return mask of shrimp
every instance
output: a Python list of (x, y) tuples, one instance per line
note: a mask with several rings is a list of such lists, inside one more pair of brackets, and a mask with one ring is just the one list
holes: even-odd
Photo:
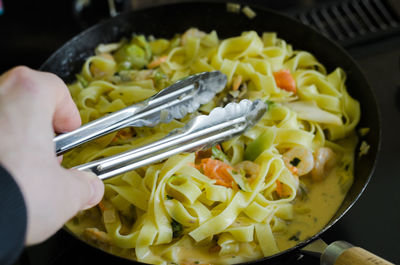
[(244, 161), (240, 162), (234, 166), (235, 169), (239, 171), (242, 170), (244, 170), (247, 176), (248, 174), (249, 176), (249, 180), (251, 181), (255, 179), (257, 177), (260, 170), (260, 166), (257, 164), (253, 162), (249, 161)]
[(314, 158), (312, 153), (310, 150), (303, 147), (294, 147), (289, 150), (283, 154), (283, 160), (286, 166), (292, 173), (296, 175), (301, 176), (305, 175), (312, 171), (314, 167)]
[(111, 239), (109, 235), (106, 233), (96, 228), (85, 228), (85, 229), (83, 232), (83, 237), (95, 243), (100, 243), (107, 244), (111, 243)]
[(315, 165), (312, 171), (311, 172), (312, 179), (315, 181), (320, 181), (324, 179), (329, 173), (332, 169), (336, 163), (336, 156), (334, 152), (329, 148), (325, 147), (322, 147), (317, 150), (315, 154)]

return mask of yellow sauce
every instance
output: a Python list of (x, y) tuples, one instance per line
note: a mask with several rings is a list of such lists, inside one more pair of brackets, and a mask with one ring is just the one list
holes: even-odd
[[(274, 234), (278, 247), (282, 251), (288, 249), (318, 233), (330, 220), (340, 206), (345, 196), (340, 187), (338, 180), (338, 176), (333, 171), (326, 179), (320, 182), (313, 182), (306, 177), (302, 179), (309, 191), (303, 200), (297, 199), (294, 205), (294, 215), (293, 219), (287, 226), (284, 232)], [(262, 258), (262, 253), (256, 243), (250, 245), (246, 244), (241, 245), (240, 256), (230, 255), (222, 257), (218, 255), (218, 251), (210, 251), (210, 246), (207, 242), (195, 245), (193, 240), (185, 236), (176, 254), (180, 260), (186, 261), (185, 264), (232, 264), (244, 262)], [(84, 214), (88, 215), (80, 219), (79, 223), (71, 221), (66, 226), (76, 235), (81, 236), (85, 228), (90, 227), (102, 227), (100, 215), (96, 208)], [(135, 259), (134, 251), (130, 250), (123, 250), (110, 246), (98, 245), (96, 246), (116, 255), (131, 259)], [(154, 253), (160, 253), (165, 251), (165, 247), (161, 246), (151, 247)]]
[(340, 206), (346, 194), (342, 192), (337, 175), (333, 171), (324, 181), (318, 182), (312, 182), (306, 178), (304, 180), (309, 190), (306, 201), (297, 201), (294, 205), (294, 216), (285, 233), (275, 235), (278, 246), (280, 250), (284, 250), (290, 248), (303, 241), (311, 237), (320, 231), (329, 222)]

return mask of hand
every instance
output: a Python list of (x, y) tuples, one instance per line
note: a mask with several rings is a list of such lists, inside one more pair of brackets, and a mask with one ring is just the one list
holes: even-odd
[(53, 142), (54, 132), (66, 132), (78, 128), (81, 123), (79, 113), (69, 93), (68, 89), (61, 79), (53, 74), (35, 71), (21, 66), (12, 69), (0, 76), (0, 164), (8, 170), (17, 182), (24, 196), (28, 217), (26, 244), (35, 244), (48, 238), (80, 210), (90, 208), (100, 201), (104, 192), (104, 185), (94, 174), (73, 170), (68, 170), (61, 167), (55, 153), (55, 147)]

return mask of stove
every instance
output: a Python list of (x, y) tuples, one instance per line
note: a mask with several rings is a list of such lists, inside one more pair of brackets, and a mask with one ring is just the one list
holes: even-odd
[[(314, 27), (346, 48), (361, 67), (375, 92), (380, 110), (382, 122), (382, 146), (375, 173), (366, 189), (360, 198), (344, 217), (322, 235), (322, 239), (328, 243), (338, 240), (344, 240), (368, 250), (396, 264), (400, 264), (400, 194), (398, 190), (400, 186), (400, 172), (397, 167), (400, 160), (400, 76), (400, 0), (284, 0), (277, 1), (267, 0), (249, 0), (249, 2), (265, 6), (293, 16), (303, 23)], [(102, 0), (93, 1), (87, 0), (32, 1), (24, 0), (16, 1), (6, 0), (3, 3), (3, 13), (0, 17), (0, 72), (21, 64), (37, 68), (60, 46), (82, 30), (109, 16), (121, 11), (153, 4), (159, 4), (167, 0), (136, 1), (113, 0), (114, 6), (109, 6), (112, 1)], [(16, 264), (21, 265), (103, 264), (132, 264), (101, 252), (75, 239), (62, 229), (58, 233), (42, 244), (26, 248)], [(317, 258), (304, 256), (297, 259), (289, 260), (287, 264), (320, 264)]]

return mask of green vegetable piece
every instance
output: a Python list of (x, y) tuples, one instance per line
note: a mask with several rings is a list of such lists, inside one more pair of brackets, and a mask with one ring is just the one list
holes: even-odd
[(141, 69), (146, 66), (149, 62), (149, 58), (146, 57), (148, 57), (145, 50), (139, 46), (135, 44), (125, 44), (127, 45), (123, 45), (120, 49), (118, 49), (114, 55), (114, 57), (119, 64), (119, 67), (126, 70), (130, 69), (128, 67), (136, 69)]
[(244, 159), (247, 160), (253, 161), (265, 150), (271, 147), (273, 143), (275, 136), (275, 132), (272, 130), (267, 130), (256, 138), (254, 141), (249, 143), (246, 148), (244, 154)]
[(171, 227), (172, 225), (173, 234), (173, 238), (177, 238), (181, 236), (183, 232), (183, 228), (182, 224), (181, 224), (173, 219), (172, 218)]
[(150, 60), (152, 53), (150, 45), (147, 41), (145, 37), (142, 35), (137, 35), (139, 36), (135, 36), (132, 40), (132, 44), (134, 44), (138, 46), (144, 50), (145, 54), (145, 56), (146, 60)]
[(212, 152), (212, 158), (217, 159), (224, 162), (224, 163), (228, 163), (229, 165), (229, 161), (228, 158), (224, 152), (216, 147), (217, 146), (214, 146), (211, 148)]
[(88, 82), (82, 75), (78, 74), (76, 74), (76, 78), (78, 82), (82, 85), (83, 88), (86, 88), (87, 87), (89, 83)]

